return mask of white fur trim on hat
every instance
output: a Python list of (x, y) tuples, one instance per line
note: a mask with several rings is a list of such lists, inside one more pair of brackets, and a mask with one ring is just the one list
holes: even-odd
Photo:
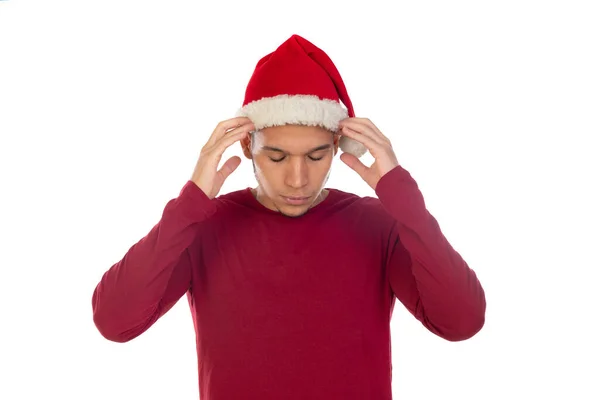
[[(239, 110), (236, 115), (247, 117), (253, 122), (257, 130), (273, 126), (280, 126), (290, 124), (313, 126), (320, 126), (333, 132), (337, 132), (339, 128), (339, 121), (348, 117), (348, 112), (339, 102), (327, 99), (321, 99), (317, 96), (311, 95), (288, 95), (284, 94), (251, 102)], [(360, 157), (367, 151), (363, 144), (343, 135), (340, 140), (340, 147), (342, 151)]]

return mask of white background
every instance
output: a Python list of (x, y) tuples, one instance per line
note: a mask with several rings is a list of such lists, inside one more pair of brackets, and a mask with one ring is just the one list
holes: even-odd
[[(475, 338), (461, 343), (448, 343), (428, 332), (398, 303), (393, 319), (393, 391), (395, 399), (541, 399), (551, 395), (563, 399), (600, 399), (598, 327), (599, 206), (600, 60), (600, 15), (596, 1), (452, 1), (382, 2), (237, 2), (110, 0), (0, 1), (0, 244), (0, 399), (198, 399), (197, 372), (193, 329), (186, 298), (142, 336), (126, 344), (111, 343), (99, 335), (92, 322), (91, 295), (102, 274), (156, 223), (166, 202), (177, 195), (192, 171), (200, 150), (218, 121), (232, 117), (241, 103), (246, 84), (257, 61), (295, 32), (314, 42), (331, 56), (344, 78), (358, 116), (371, 118), (391, 140), (401, 163), (417, 179), (428, 205), (450, 241), (477, 273), (486, 291), (488, 303), (487, 324)], [(328, 186), (369, 196), (375, 193), (336, 157)], [(246, 159), (220, 193), (256, 185), (250, 164)], [(236, 144), (224, 156), (243, 155)]]

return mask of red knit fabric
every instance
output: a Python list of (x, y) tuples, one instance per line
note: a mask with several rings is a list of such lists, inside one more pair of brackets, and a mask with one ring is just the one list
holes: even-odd
[(418, 186), (407, 171), (399, 166), (381, 178), (376, 191), (377, 197), (363, 197), (330, 188), (327, 198), (298, 219), (286, 217), (266, 208), (253, 197), (250, 188), (222, 195), (211, 201), (191, 180), (185, 184), (179, 196), (169, 201), (157, 225), (104, 274), (93, 294), (93, 320), (102, 335), (111, 341), (128, 342), (146, 331), (185, 294), (188, 299), (196, 331), (199, 372), (199, 390), (202, 400), (272, 399), (303, 400), (390, 400), (392, 376), (390, 322), (396, 298), (431, 332), (450, 341), (466, 340), (476, 334), (484, 324), (486, 304), (485, 295), (476, 275), (447, 241), (435, 219), (427, 210)]

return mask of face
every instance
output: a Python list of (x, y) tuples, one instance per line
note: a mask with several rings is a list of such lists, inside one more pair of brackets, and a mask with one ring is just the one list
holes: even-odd
[[(300, 217), (325, 198), (327, 194), (323, 189), (328, 179), (334, 155), (338, 152), (339, 136), (321, 127), (314, 127), (294, 125), (281, 126), (265, 128), (241, 141), (243, 151), (245, 156), (252, 160), (255, 174), (258, 184), (255, 193), (257, 200), (270, 209), (290, 217)], [(297, 200), (289, 199), (291, 197), (301, 197), (306, 199)]]

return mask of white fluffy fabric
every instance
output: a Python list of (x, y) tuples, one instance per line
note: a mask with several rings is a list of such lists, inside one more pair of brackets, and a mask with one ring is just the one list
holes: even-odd
[(315, 126), (321, 126), (331, 131), (337, 131), (339, 121), (349, 116), (347, 110), (338, 102), (331, 100), (324, 100), (312, 95), (299, 95), (295, 96), (287, 95), (278, 95), (278, 96), (267, 98), (251, 102), (238, 111), (238, 116), (245, 116), (251, 119), (258, 130), (266, 127), (293, 124)]
[[(251, 102), (239, 110), (236, 115), (247, 117), (253, 122), (257, 130), (272, 126), (295, 125), (320, 126), (337, 133), (339, 121), (348, 117), (348, 112), (339, 102), (326, 99), (321, 99), (317, 96), (311, 95), (279, 95), (269, 98), (265, 98)], [(360, 143), (343, 135), (340, 141), (340, 147), (342, 151), (361, 157), (366, 152), (366, 148)]]

